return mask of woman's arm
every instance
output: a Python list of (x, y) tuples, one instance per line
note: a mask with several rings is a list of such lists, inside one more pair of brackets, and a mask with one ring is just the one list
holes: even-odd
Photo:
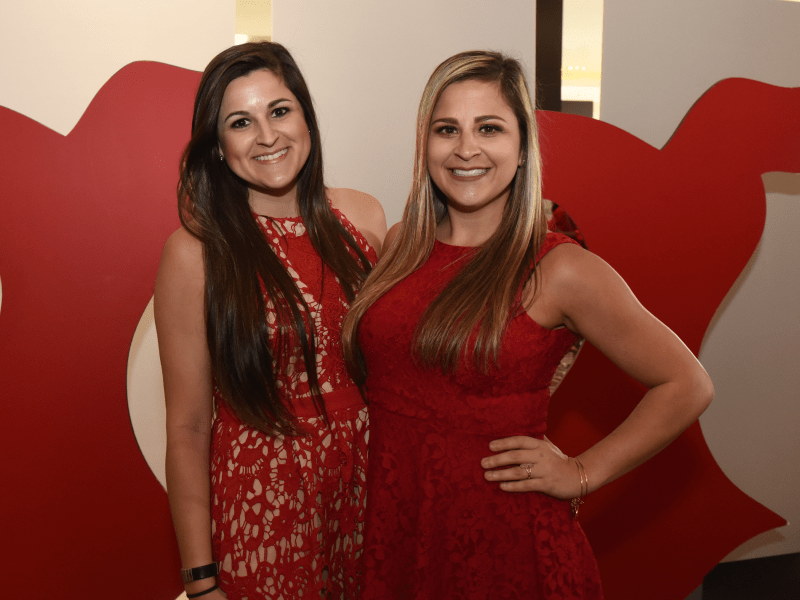
[[(204, 286), (204, 269), (201, 243), (183, 228), (170, 236), (165, 245), (155, 287), (154, 301), (155, 317), (165, 392), (167, 435), (166, 474), (169, 500), (183, 568), (199, 567), (213, 562), (211, 544), (209, 453), (213, 405), (210, 362), (205, 331)], [(212, 577), (185, 585), (189, 594), (206, 590), (216, 582)], [(223, 597), (219, 591), (203, 596), (204, 600)]]
[(328, 192), (332, 205), (343, 213), (352, 224), (375, 250), (379, 259), (382, 254), (383, 244), (387, 231), (385, 213), (380, 203), (372, 195), (346, 188), (328, 188)]
[[(578, 457), (584, 466), (591, 492), (622, 475), (659, 452), (699, 417), (713, 398), (713, 386), (704, 369), (677, 336), (642, 306), (619, 275), (600, 258), (575, 246), (565, 244), (552, 250), (541, 262), (541, 293), (528, 310), (529, 315), (543, 326), (551, 328), (562, 324), (589, 341), (625, 372), (650, 388), (628, 417), (610, 434)], [(492, 442), (490, 450), (500, 453), (482, 460), (483, 468), (510, 467), (499, 471), (487, 471), (486, 478), (491, 481), (503, 481), (502, 489), (509, 491), (539, 491), (564, 499), (579, 496), (580, 482), (577, 465), (562, 454), (548, 441), (518, 436)], [(531, 463), (532, 479), (517, 465)]]

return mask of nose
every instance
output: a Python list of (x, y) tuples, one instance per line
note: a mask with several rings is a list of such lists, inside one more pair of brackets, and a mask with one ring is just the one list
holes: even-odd
[(466, 131), (459, 137), (458, 142), (454, 151), (455, 155), (465, 161), (468, 161), (481, 153), (480, 147), (476, 138), (472, 132)]
[(280, 135), (278, 131), (273, 127), (269, 120), (265, 120), (257, 124), (258, 129), (256, 138), (256, 142), (261, 145), (272, 146), (276, 143)]

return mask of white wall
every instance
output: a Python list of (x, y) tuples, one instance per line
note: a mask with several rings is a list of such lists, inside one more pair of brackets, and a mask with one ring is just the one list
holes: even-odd
[[(790, 521), (788, 526), (758, 536), (730, 554), (730, 560), (800, 551), (800, 502), (795, 498), (800, 487), (800, 332), (800, 275), (796, 267), (800, 260), (797, 232), (800, 228), (800, 175), (766, 175), (767, 220), (762, 241), (738, 287), (730, 293), (707, 335), (699, 356), (717, 386), (717, 398), (700, 422), (713, 455), (730, 479), (749, 495)], [(773, 0), (605, 0), (601, 118), (660, 148), (664, 145), (694, 102), (717, 81), (729, 77), (744, 77), (786, 87), (800, 87), (800, 3)]]
[(669, 2), (658, 0), (605, 0), (601, 118), (632, 133), (655, 147), (662, 147), (694, 102), (713, 84), (727, 77), (744, 77), (780, 86), (795, 87), (800, 85), (800, 7), (799, 3), (776, 0), (676, 0)]
[(235, 16), (235, 0), (140, 0), (133, 2), (98, 0), (4, 0), (0, 9), (0, 69), (3, 79), (0, 89), (0, 105), (13, 109), (65, 135), (71, 130), (95, 94), (114, 73), (127, 64), (139, 60), (152, 60), (201, 71), (215, 54), (233, 43)]
[(435, 66), (455, 52), (476, 49), (493, 49), (507, 52), (523, 60), (532, 76), (535, 64), (535, 2), (531, 0), (507, 0), (501, 3), (490, 3), (485, 0), (408, 0), (404, 2), (376, 2), (369, 0), (350, 0), (346, 2), (273, 0), (273, 40), (287, 46), (301, 65), (317, 106), (324, 140), (327, 183), (334, 187), (350, 187), (370, 193), (382, 202), (390, 225), (399, 221), (410, 188), (413, 157), (416, 110), (424, 85)]

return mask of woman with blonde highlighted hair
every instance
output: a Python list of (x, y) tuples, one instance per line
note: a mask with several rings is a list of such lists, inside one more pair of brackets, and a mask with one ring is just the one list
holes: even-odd
[[(439, 64), (425, 87), (418, 114), (414, 180), (402, 222), (391, 229), (386, 239), (387, 255), (370, 274), (343, 325), (344, 352), (355, 381), (366, 383), (371, 422), (366, 539), (364, 549), (364, 598), (603, 598), (597, 565), (577, 518), (583, 497), (635, 467), (662, 449), (699, 416), (713, 397), (713, 387), (702, 366), (674, 334), (642, 307), (610, 266), (563, 235), (548, 232), (541, 197), (541, 168), (534, 114), (523, 69), (518, 61), (494, 52), (477, 51), (458, 54)], [(545, 437), (549, 386), (561, 360), (580, 337), (590, 341), (622, 369), (650, 388), (631, 415), (611, 434), (576, 457), (567, 457)]]

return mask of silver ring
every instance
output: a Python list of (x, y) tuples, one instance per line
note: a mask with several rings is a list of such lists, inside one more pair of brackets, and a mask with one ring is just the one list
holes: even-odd
[(523, 464), (520, 464), (520, 468), (521, 467), (526, 471), (527, 475), (527, 479), (532, 479), (533, 477), (531, 469), (532, 467), (532, 463), (527, 463)]

